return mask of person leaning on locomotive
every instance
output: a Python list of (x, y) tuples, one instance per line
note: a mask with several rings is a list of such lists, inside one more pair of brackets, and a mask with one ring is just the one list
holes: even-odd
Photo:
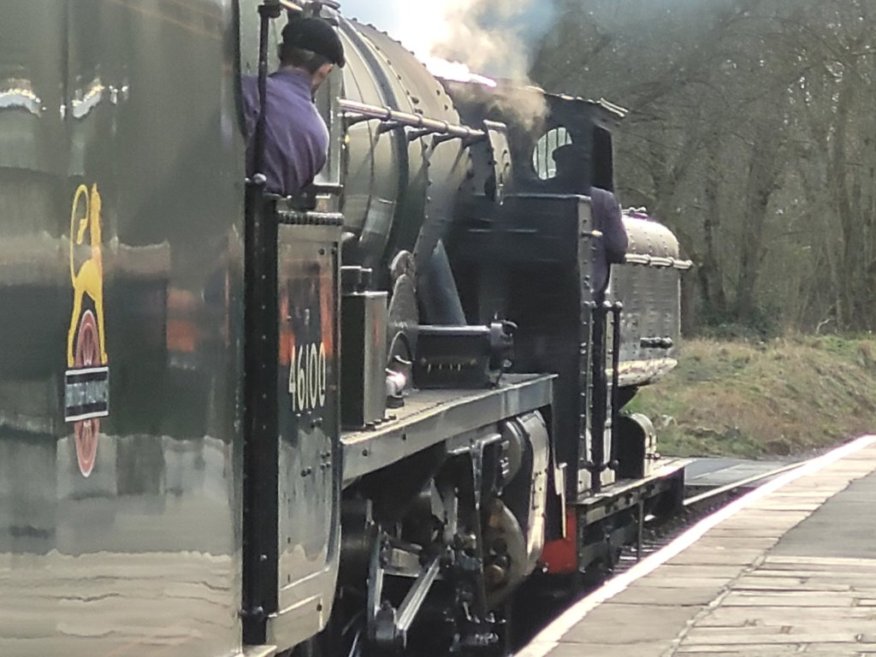
[[(342, 67), (345, 63), (344, 49), (338, 34), (327, 21), (317, 18), (291, 18), (282, 33), (283, 40), (279, 48), (280, 65), (277, 71), (268, 77), (266, 100), (266, 123), (263, 168), (267, 192), (287, 196), (295, 195), (310, 184), (326, 163), (329, 140), (328, 128), (314, 103), (314, 95), (336, 65)], [(251, 177), (254, 173), (253, 141), (260, 108), (257, 78), (253, 76), (243, 79), (243, 95), (247, 144), (247, 175)]]
[(552, 191), (588, 195), (591, 199), (591, 212), (594, 230), (599, 231), (602, 235), (597, 244), (591, 280), (591, 287), (596, 301), (601, 301), (608, 286), (610, 274), (610, 264), (623, 264), (629, 246), (627, 233), (623, 223), (621, 207), (615, 195), (609, 191), (590, 184), (591, 167), (589, 150), (571, 143), (555, 149), (552, 156), (556, 165), (556, 174), (551, 180)]

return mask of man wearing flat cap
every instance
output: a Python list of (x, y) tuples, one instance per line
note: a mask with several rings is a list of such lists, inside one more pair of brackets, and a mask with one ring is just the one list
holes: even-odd
[[(279, 48), (280, 68), (267, 78), (266, 119), (263, 171), (267, 179), (266, 192), (288, 196), (295, 195), (311, 183), (326, 163), (329, 139), (328, 128), (313, 101), (314, 94), (336, 65), (343, 67), (345, 63), (344, 50), (338, 34), (328, 22), (319, 18), (292, 17), (282, 32), (283, 40)], [(260, 101), (256, 78), (246, 78), (243, 84), (243, 95), (248, 145), (247, 154), (247, 175), (253, 175), (253, 139), (260, 109)]]

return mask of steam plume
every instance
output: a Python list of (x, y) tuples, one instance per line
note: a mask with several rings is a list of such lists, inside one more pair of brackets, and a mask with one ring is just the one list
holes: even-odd
[(443, 59), (466, 64), (470, 69), (484, 75), (522, 82), (527, 80), (532, 46), (548, 28), (553, 10), (550, 0), (433, 0), (426, 2), (415, 0), (392, 0), (381, 2), (370, 0), (344, 0), (343, 5), (344, 14), (373, 24), (398, 39), (426, 63), (436, 59)]
[[(406, 45), (435, 75), (452, 79), (492, 84), (491, 78), (501, 78), (521, 87), (530, 83), (528, 75), (533, 46), (550, 26), (554, 4), (549, 0), (392, 0), (381, 2), (370, 0), (344, 0), (343, 7), (344, 13), (375, 24)], [(523, 119), (537, 119), (544, 111), (543, 105), (527, 94), (524, 102), (514, 105)]]

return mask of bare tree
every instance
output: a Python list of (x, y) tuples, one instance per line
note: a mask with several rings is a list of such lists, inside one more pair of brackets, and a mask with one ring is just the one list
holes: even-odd
[(543, 86), (619, 101), (632, 111), (620, 135), (618, 159), (620, 191), (628, 203), (645, 204), (680, 235), (685, 251), (697, 262), (695, 318), (697, 322), (728, 321), (754, 325), (766, 321), (813, 329), (826, 321), (841, 329), (868, 329), (876, 319), (876, 304), (867, 292), (876, 281), (876, 157), (872, 141), (876, 133), (873, 36), (871, 28), (872, 0), (668, 0), (657, 4), (648, 0), (556, 0), (558, 23), (544, 43), (532, 74)]

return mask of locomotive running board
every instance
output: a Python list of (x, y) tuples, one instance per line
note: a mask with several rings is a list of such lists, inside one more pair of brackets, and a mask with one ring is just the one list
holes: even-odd
[(393, 411), (394, 418), (371, 429), (342, 433), (344, 487), (367, 474), (374, 472), (451, 438), (509, 418), (549, 406), (553, 403), (553, 389), (554, 375), (504, 375), (498, 388), (470, 390), (449, 389), (416, 391), (406, 398), (404, 407)]
[[(637, 505), (641, 500), (649, 499), (667, 491), (683, 482), (683, 470), (692, 461), (689, 459), (665, 459), (665, 463), (643, 478), (632, 480), (622, 480), (604, 487), (600, 493), (581, 496), (572, 504), (579, 509), (579, 522), (583, 521), (584, 525), (591, 524), (609, 516)], [(683, 486), (681, 484), (678, 499), (673, 501), (680, 505), (683, 501)]]
[(647, 516), (671, 513), (683, 507), (684, 485), (684, 471), (690, 459), (668, 459), (645, 478), (624, 480), (608, 485), (597, 494), (584, 494), (566, 506), (566, 532), (562, 539), (548, 541), (543, 552), (542, 561), (548, 574), (563, 575), (585, 571), (594, 563), (612, 559), (613, 549), (632, 544), (641, 549), (643, 526)]

